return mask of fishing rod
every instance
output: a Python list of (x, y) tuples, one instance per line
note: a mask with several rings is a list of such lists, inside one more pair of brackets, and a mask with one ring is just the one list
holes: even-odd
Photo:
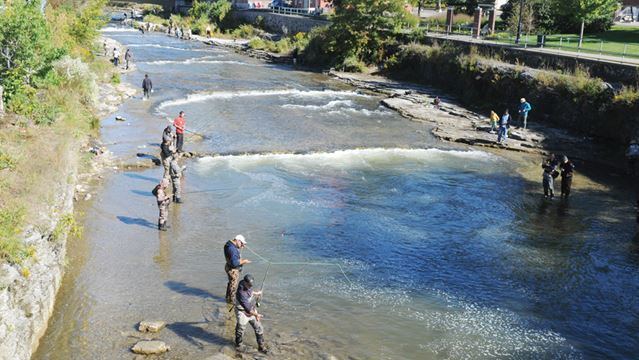
[(263, 296), (263, 291), (265, 283), (271, 265), (269, 262), (269, 265), (268, 265), (262, 282), (260, 290), (260, 293), (256, 299), (256, 307), (258, 307), (259, 308), (261, 304), (260, 303)]
[[(185, 128), (184, 131), (200, 137), (206, 140), (210, 140), (212, 139), (211, 137), (200, 133), (195, 131), (190, 130)], [(173, 120), (167, 117), (167, 119), (169, 122), (169, 123), (173, 124)]]

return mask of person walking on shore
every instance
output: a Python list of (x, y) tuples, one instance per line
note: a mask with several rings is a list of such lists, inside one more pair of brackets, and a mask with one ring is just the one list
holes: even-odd
[(103, 46), (104, 56), (107, 57), (108, 53), (108, 46), (106, 41), (104, 41)]
[(225, 272), (227, 273), (228, 281), (226, 293), (226, 299), (227, 303), (232, 304), (235, 297), (243, 265), (249, 264), (250, 260), (241, 258), (240, 250), (246, 246), (246, 241), (243, 235), (236, 235), (233, 239), (227, 242), (224, 246), (224, 253), (226, 261), (225, 268)]
[(147, 73), (145, 76), (142, 83), (143, 93), (143, 99), (149, 99), (150, 97), (150, 93), (152, 92), (152, 88), (153, 88), (152, 82)]
[(158, 185), (154, 188), (153, 193), (156, 197), (157, 204), (159, 209), (158, 230), (162, 231), (166, 231), (167, 227), (166, 222), (168, 215), (168, 209), (171, 199), (166, 193), (166, 190), (169, 184), (169, 179), (162, 179)]
[(261, 323), (262, 315), (258, 313), (256, 306), (254, 304), (256, 296), (262, 296), (262, 291), (253, 291), (254, 279), (252, 275), (248, 274), (239, 282), (235, 300), (236, 323), (235, 336), (235, 346), (238, 351), (242, 351), (243, 336), (247, 325), (250, 324), (253, 328), (255, 333), (258, 346), (258, 351), (267, 355), (268, 350), (265, 344), (264, 337), (264, 331)]
[(206, 36), (207, 38), (211, 38), (212, 34), (212, 30), (210, 25), (207, 25), (205, 32), (206, 32)]
[(183, 153), (184, 135), (185, 127), (186, 123), (184, 118), (185, 114), (184, 111), (180, 111), (178, 117), (173, 120), (173, 124), (176, 129), (176, 149), (178, 153)]
[(521, 98), (520, 100), (519, 111), (519, 119), (520, 123), (523, 123), (523, 129), (526, 129), (527, 125), (527, 121), (529, 110), (530, 112), (532, 108), (531, 105), (527, 102), (525, 98)]
[(179, 204), (183, 202), (181, 198), (181, 183), (180, 179), (182, 178), (183, 168), (179, 166), (178, 162), (176, 158), (172, 158), (169, 171), (172, 184), (173, 196), (173, 201)]
[(161, 162), (164, 168), (163, 179), (169, 179), (170, 173), (170, 164), (175, 155), (174, 138), (175, 138), (170, 125), (163, 130), (162, 142), (160, 147), (161, 151), (160, 158), (161, 156)]
[(130, 49), (127, 49), (125, 53), (124, 60), (125, 60), (126, 70), (129, 70), (129, 64), (132, 58), (132, 55)]
[(509, 110), (507, 109), (506, 109), (499, 122), (498, 137), (497, 141), (500, 145), (501, 144), (506, 142), (508, 137), (507, 133), (508, 129), (508, 125), (510, 121), (511, 118), (509, 114)]
[(561, 172), (561, 197), (568, 200), (571, 190), (572, 182), (575, 165), (564, 155), (561, 162), (560, 166)]

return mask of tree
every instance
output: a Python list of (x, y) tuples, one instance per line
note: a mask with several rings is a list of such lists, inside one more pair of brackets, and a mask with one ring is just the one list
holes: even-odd
[(213, 2), (194, 0), (193, 5), (189, 11), (189, 15), (195, 19), (205, 18), (209, 21), (219, 26), (221, 25), (226, 16), (230, 11), (232, 6), (230, 1), (224, 0), (218, 0)]
[(0, 11), (0, 84), (5, 87), (5, 98), (9, 99), (16, 93), (22, 90), (24, 86), (33, 86), (35, 76), (44, 74), (51, 69), (51, 64), (54, 59), (62, 55), (61, 50), (53, 48), (49, 29), (44, 16), (40, 11), (39, 6), (36, 2), (28, 3), (22, 0), (12, 2)]
[(579, 37), (579, 47), (582, 47), (585, 26), (603, 19), (612, 19), (617, 8), (618, 4), (618, 0), (555, 0), (557, 7), (557, 13), (572, 22), (580, 24)]
[(417, 25), (417, 20), (405, 10), (403, 0), (335, 0), (335, 13), (332, 19), (332, 24), (329, 29), (329, 33), (332, 38), (331, 45), (332, 50), (339, 59), (335, 60), (342, 60), (347, 57), (352, 56), (369, 63), (375, 63), (381, 61), (383, 54), (384, 46), (393, 39), (395, 34), (403, 28)]

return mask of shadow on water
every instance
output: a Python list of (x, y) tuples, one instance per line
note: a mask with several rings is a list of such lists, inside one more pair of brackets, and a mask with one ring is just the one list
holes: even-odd
[(135, 218), (124, 216), (117, 216), (118, 220), (128, 225), (137, 225), (154, 229), (158, 226), (157, 225), (148, 221), (148, 220), (140, 218)]
[(181, 294), (195, 296), (203, 298), (210, 298), (214, 299), (218, 301), (225, 302), (224, 298), (213, 294), (206, 290), (189, 286), (182, 282), (172, 281), (168, 281), (163, 284), (171, 290)]
[(211, 344), (224, 346), (225, 345), (230, 345), (231, 341), (213, 333), (207, 331), (198, 325), (198, 324), (206, 326), (207, 322), (175, 322), (167, 325), (167, 328), (174, 332), (177, 335), (192, 344), (201, 348), (203, 342)]
[(158, 179), (142, 175), (134, 173), (128, 172), (129, 173), (125, 173), (124, 175), (131, 178), (149, 181), (154, 183), (158, 183), (159, 181)]

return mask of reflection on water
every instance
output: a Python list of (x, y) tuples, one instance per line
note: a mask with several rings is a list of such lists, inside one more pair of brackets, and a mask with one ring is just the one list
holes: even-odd
[[(632, 358), (639, 349), (637, 338), (637, 240), (632, 241), (632, 219), (621, 194), (594, 187), (576, 191), (570, 202), (544, 201), (539, 196), (541, 185), (518, 176), (504, 158), (482, 152), (408, 148), (435, 144), (424, 137), (425, 127), (378, 108), (378, 99), (335, 84), (317, 75), (302, 74), (273, 67), (256, 68), (202, 63), (209, 71), (197, 74), (192, 67), (175, 64), (162, 68), (171, 82), (149, 102), (131, 101), (122, 110), (139, 120), (124, 129), (105, 121), (104, 137), (128, 140), (114, 146), (115, 153), (126, 154), (151, 141), (165, 124), (155, 117), (185, 109), (190, 126), (212, 136), (213, 141), (186, 144), (209, 151), (267, 151), (275, 154), (212, 157), (186, 163), (185, 204), (170, 207), (168, 233), (156, 231), (157, 206), (147, 194), (161, 175), (161, 169), (112, 175), (86, 215), (85, 234), (87, 249), (79, 250), (78, 264), (65, 279), (54, 316), (35, 359), (78, 358), (112, 359), (129, 357), (128, 349), (136, 341), (134, 325), (144, 319), (162, 319), (169, 325), (157, 336), (172, 346), (165, 359), (205, 358), (229, 347), (233, 335), (233, 320), (223, 300), (226, 282), (222, 252), (223, 242), (240, 232), (250, 241), (244, 256), (254, 261), (244, 271), (253, 274), (266, 293), (262, 307), (267, 337), (276, 358), (387, 358), (391, 359), (480, 358)], [(171, 48), (209, 50), (156, 35), (118, 38), (135, 44), (141, 73), (160, 68), (144, 61), (184, 61), (200, 55)], [(234, 54), (224, 54), (228, 61), (253, 62)], [(247, 343), (256, 344), (249, 331)]]

